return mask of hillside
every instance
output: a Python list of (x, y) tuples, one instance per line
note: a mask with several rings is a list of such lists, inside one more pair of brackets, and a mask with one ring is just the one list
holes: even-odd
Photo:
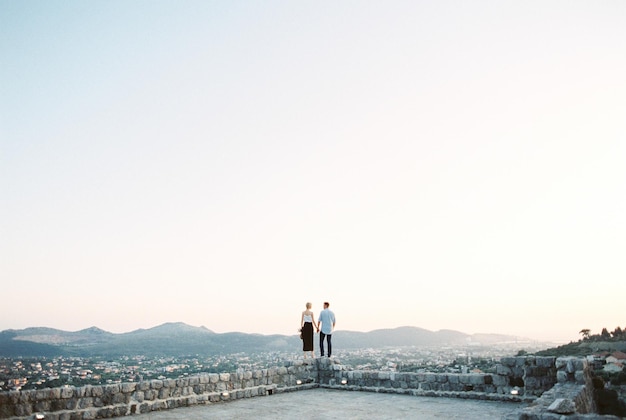
[(575, 342), (571, 342), (567, 344), (552, 348), (536, 352), (536, 355), (541, 356), (586, 356), (605, 351), (609, 352), (616, 351), (621, 351), (626, 352), (626, 340), (614, 341), (593, 341), (582, 340)]

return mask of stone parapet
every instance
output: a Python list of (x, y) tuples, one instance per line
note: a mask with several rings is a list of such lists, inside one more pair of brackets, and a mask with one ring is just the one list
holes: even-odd
[(259, 370), (233, 373), (211, 373), (176, 379), (154, 380), (104, 385), (76, 387), (68, 387), (34, 390), (15, 391), (0, 393), (0, 418), (13, 420), (43, 417), (48, 420), (88, 419), (117, 417), (202, 404), (209, 404), (260, 396), (270, 395), (278, 390), (299, 389), (298, 385), (305, 385), (302, 390), (313, 385), (317, 386), (317, 361), (311, 360), (291, 362), (282, 366)]
[(211, 404), (278, 393), (299, 391), (320, 387), (345, 390), (438, 397), (531, 403), (528, 407), (521, 409), (514, 419), (527, 420), (561, 419), (563, 415), (570, 419), (611, 419), (611, 416), (598, 416), (594, 401), (592, 372), (585, 359), (540, 357), (511, 357), (502, 359), (493, 373), (421, 373), (355, 370), (343, 365), (336, 359), (324, 358), (301, 360), (261, 370), (230, 373), (210, 373), (176, 379), (155, 380), (95, 386), (69, 387), (0, 393), (0, 419), (33, 419), (38, 413), (46, 419), (59, 420), (110, 418), (201, 404)]
[(415, 390), (419, 395), (429, 392), (442, 395), (463, 395), (467, 393), (511, 395), (515, 398), (523, 396), (535, 398), (554, 386), (557, 381), (556, 357), (510, 357), (501, 359), (501, 363), (497, 365), (495, 373), (424, 373), (352, 370), (333, 359), (320, 359), (319, 380), (321, 386), (349, 385), (367, 390), (372, 389), (403, 390)]
[(620, 419), (615, 416), (597, 414), (597, 409), (594, 398), (594, 389), (592, 381), (593, 373), (586, 359), (573, 357), (561, 357), (555, 360), (556, 378), (557, 383), (533, 402), (526, 408), (520, 409), (516, 419), (523, 420), (560, 420), (564, 419), (573, 420), (603, 420)]
[(371, 392), (376, 393), (397, 394), (414, 396), (419, 397), (435, 397), (492, 401), (517, 403), (534, 401), (535, 397), (514, 395), (510, 394), (502, 394), (471, 391), (442, 391), (414, 389), (377, 387), (373, 387), (345, 384), (347, 385), (319, 385), (320, 388), (324, 388), (348, 391)]

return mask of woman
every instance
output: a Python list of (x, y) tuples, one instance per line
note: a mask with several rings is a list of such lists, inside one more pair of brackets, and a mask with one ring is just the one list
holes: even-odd
[(314, 326), (317, 330), (318, 326), (316, 324), (314, 314), (311, 310), (312, 305), (309, 301), (306, 304), (306, 310), (302, 312), (301, 321), (301, 336), (303, 343), (304, 358), (307, 358), (307, 352), (310, 352), (311, 357), (315, 358), (314, 351), (313, 336)]

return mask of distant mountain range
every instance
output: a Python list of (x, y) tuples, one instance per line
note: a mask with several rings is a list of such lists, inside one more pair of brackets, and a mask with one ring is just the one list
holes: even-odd
[[(247, 353), (289, 351), (300, 348), (301, 342), (299, 336), (249, 334), (236, 332), (224, 333), (216, 333), (204, 327), (196, 327), (181, 323), (167, 323), (148, 329), (139, 329), (131, 332), (116, 334), (94, 327), (74, 332), (42, 327), (0, 331), (0, 357), (71, 356), (89, 357), (94, 356), (112, 357), (128, 355), (165, 356), (179, 356), (229, 354), (243, 352)], [(336, 331), (333, 337), (333, 344), (344, 349), (414, 346), (454, 346), (471, 344), (480, 345), (491, 345), (508, 342), (527, 342), (531, 340), (508, 335), (494, 334), (475, 334), (471, 335), (451, 330), (442, 330), (435, 332), (416, 327), (401, 327), (392, 329), (381, 329), (368, 332)]]

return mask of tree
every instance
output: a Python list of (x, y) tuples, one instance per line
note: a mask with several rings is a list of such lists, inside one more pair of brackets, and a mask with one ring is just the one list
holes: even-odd
[(583, 329), (578, 333), (582, 334), (584, 340), (585, 339), (589, 339), (590, 335), (590, 329)]
[(611, 336), (606, 327), (604, 328), (603, 328), (601, 332), (601, 336), (603, 339), (607, 339)]
[(615, 328), (615, 329), (612, 333), (613, 338), (620, 338), (624, 333), (622, 329), (619, 326)]

